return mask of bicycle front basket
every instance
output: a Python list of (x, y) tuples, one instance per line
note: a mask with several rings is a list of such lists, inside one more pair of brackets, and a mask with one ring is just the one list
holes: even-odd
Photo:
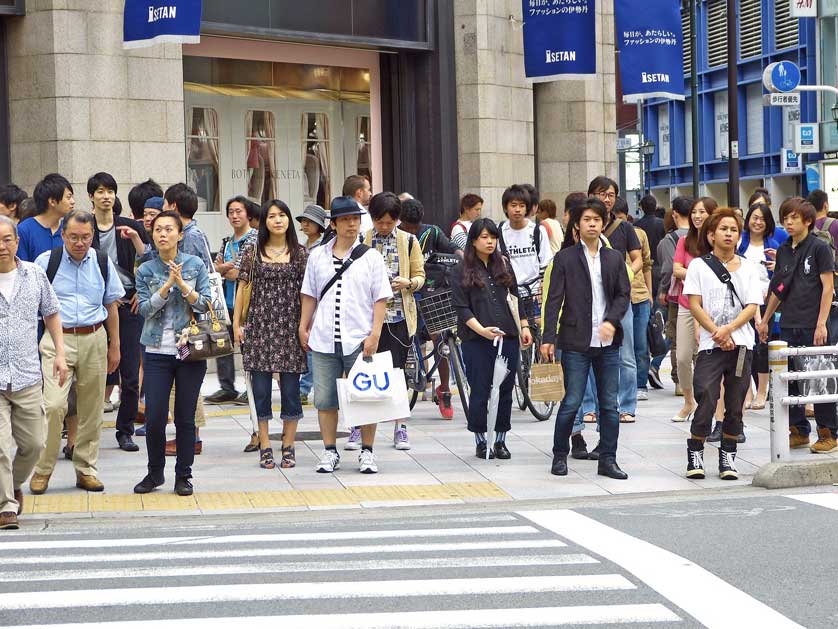
[(438, 291), (440, 292), (426, 293), (418, 302), (418, 306), (421, 316), (424, 321), (427, 331), (431, 334), (436, 334), (446, 330), (452, 329), (457, 326), (457, 316), (452, 304), (451, 297), (451, 291)]

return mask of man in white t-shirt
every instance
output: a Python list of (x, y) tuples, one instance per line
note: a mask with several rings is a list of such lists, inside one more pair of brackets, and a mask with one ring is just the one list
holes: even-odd
[(721, 208), (709, 217), (704, 226), (713, 252), (690, 265), (684, 284), (684, 294), (689, 296), (690, 312), (700, 326), (699, 352), (694, 373), (694, 389), (697, 402), (688, 442), (688, 462), (686, 474), (688, 478), (704, 478), (704, 442), (711, 432), (711, 425), (723, 382), (725, 391), (721, 447), (719, 451), (719, 477), (724, 480), (735, 480), (738, 476), (735, 464), (737, 438), (742, 431), (742, 408), (750, 383), (754, 331), (749, 325), (763, 301), (756, 265), (736, 254), (736, 248), (742, 229), (742, 218), (730, 208)]
[[(514, 271), (521, 296), (527, 296), (526, 290), (521, 288), (539, 277), (552, 259), (552, 252), (546, 230), (526, 217), (531, 208), (531, 198), (524, 186), (514, 185), (505, 190), (502, 199), (503, 208), (508, 220), (501, 224), (501, 250), (510, 260)], [(531, 291), (536, 288), (536, 283), (528, 287)]]

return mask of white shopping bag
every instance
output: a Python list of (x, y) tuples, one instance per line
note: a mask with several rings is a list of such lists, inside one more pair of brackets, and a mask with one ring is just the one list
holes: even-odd
[(337, 380), (337, 387), (340, 410), (344, 427), (349, 428), (410, 417), (410, 410), (403, 370), (392, 367), (392, 357), (389, 352), (373, 355), (372, 361), (365, 361), (363, 355), (359, 356), (346, 378)]

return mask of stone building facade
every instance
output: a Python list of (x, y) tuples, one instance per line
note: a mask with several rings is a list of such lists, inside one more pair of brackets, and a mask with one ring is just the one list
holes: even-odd
[[(357, 58), (370, 87), (356, 98), (367, 103), (366, 126), (358, 139), (344, 109), (321, 113), (332, 116), (331, 169), (324, 162), (319, 172), (332, 178), (329, 194), (337, 194), (343, 175), (353, 172), (352, 143), (358, 140), (368, 155), (366, 166), (374, 176), (374, 189), (408, 190), (425, 201), (429, 220), (448, 227), (455, 216), (459, 196), (475, 191), (486, 199), (487, 215), (501, 217), (500, 196), (505, 186), (517, 182), (537, 182), (542, 195), (560, 201), (568, 192), (583, 189), (591, 178), (602, 173), (617, 178), (612, 0), (597, 2), (597, 38), (600, 74), (593, 80), (530, 84), (524, 78), (521, 0), (375, 0), (386, 19), (357, 19), (356, 0), (346, 0), (355, 13), (344, 34), (335, 34), (333, 25), (313, 33), (278, 20), (275, 6), (300, 6), (285, 0), (249, 0), (246, 6), (230, 0), (204, 0), (203, 42), (196, 47), (168, 44), (135, 50), (121, 48), (123, 0), (17, 0), (25, 14), (4, 18), (9, 171), (0, 174), (29, 191), (46, 172), (62, 172), (74, 185), (81, 207), (87, 207), (85, 184), (90, 174), (106, 169), (118, 180), (123, 201), (131, 185), (150, 177), (165, 185), (195, 177), (190, 159), (191, 126), (196, 109), (235, 99), (247, 110), (249, 94), (258, 93), (252, 108), (272, 109), (265, 97), (288, 87), (276, 84), (239, 90), (232, 67), (246, 73), (272, 63), (275, 84), (278, 69), (317, 58), (318, 67), (341, 66), (344, 58)], [(217, 151), (229, 139), (231, 149), (214, 164), (215, 192), (221, 199), (246, 192), (226, 173), (250, 171), (242, 148), (254, 138), (238, 139), (224, 120), (221, 104)], [(200, 221), (219, 234), (226, 228), (222, 208)], [(298, 134), (297, 112), (287, 115), (289, 134)], [(278, 152), (284, 139), (268, 135), (269, 144)], [(279, 180), (274, 192), (283, 199), (285, 182)], [(326, 146), (313, 136), (302, 145)], [(394, 35), (383, 31), (395, 22), (400, 30)], [(297, 149), (288, 150), (292, 168)], [(293, 23), (293, 8), (283, 13)], [(218, 79), (226, 71), (233, 79)]]

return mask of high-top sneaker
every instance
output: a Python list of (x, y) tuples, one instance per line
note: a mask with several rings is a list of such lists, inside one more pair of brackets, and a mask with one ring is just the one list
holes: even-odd
[(691, 479), (701, 479), (705, 478), (704, 460), (704, 444), (701, 440), (695, 439), (687, 439), (688, 451), (688, 460), (686, 476)]
[(719, 451), (719, 477), (723, 480), (734, 480), (738, 479), (738, 472), (735, 466), (735, 460), (737, 449), (737, 444), (736, 439), (729, 439), (723, 438), (721, 444)]

